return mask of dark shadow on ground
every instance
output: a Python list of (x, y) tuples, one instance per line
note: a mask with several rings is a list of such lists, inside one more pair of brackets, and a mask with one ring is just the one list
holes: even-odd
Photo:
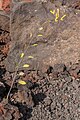
[(32, 95), (34, 103), (34, 108), (37, 104), (38, 106), (40, 101), (41, 103), (46, 97), (47, 96), (43, 93), (37, 93), (39, 94)]
[(1, 79), (4, 74), (5, 74), (6, 70), (4, 67), (0, 66), (0, 77)]
[(32, 114), (32, 107), (28, 108), (26, 104), (23, 105), (22, 103), (17, 103), (17, 105), (15, 106), (17, 106), (19, 110), (22, 115), (22, 117), (18, 120), (26, 120), (32, 117), (31, 112)]

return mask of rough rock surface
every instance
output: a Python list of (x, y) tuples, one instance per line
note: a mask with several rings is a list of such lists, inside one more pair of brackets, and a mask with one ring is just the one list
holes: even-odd
[[(70, 62), (78, 62), (76, 61), (80, 59), (80, 47), (79, 49), (80, 43), (80, 14), (78, 11), (80, 10), (77, 10), (62, 6), (58, 6), (58, 7), (56, 5), (50, 2), (43, 3), (41, 2), (32, 2), (30, 3), (24, 3), (12, 9), (12, 15), (11, 13), (12, 19), (11, 28), (12, 28), (11, 32), (12, 36), (12, 47), (5, 62), (8, 71), (15, 71), (16, 63), (17, 65), (20, 60), (20, 55), (22, 52), (26, 54), (25, 55), (19, 67), (20, 69), (24, 69), (21, 67), (26, 63), (30, 65), (29, 69), (37, 69), (44, 68), (44, 66), (49, 66), (49, 65), (53, 66), (56, 63), (64, 63), (66, 64)], [(60, 16), (57, 23), (56, 21), (55, 23), (55, 15), (56, 13), (54, 15), (50, 13), (50, 10), (54, 10), (55, 8), (56, 12), (59, 7), (60, 11)], [(66, 14), (66, 16), (62, 22), (60, 19), (61, 17)], [(34, 57), (33, 59), (29, 59), (28, 56), (32, 56)], [(38, 44), (36, 47), (32, 46), (34, 44)], [(41, 26), (44, 29), (40, 30)], [(44, 35), (42, 36), (38, 36), (39, 34)]]
[[(22, 2), (12, 9), (13, 12), (10, 17), (10, 22), (6, 17), (1, 15), (1, 20), (4, 24), (0, 23), (0, 80), (0, 120), (80, 120), (80, 59), (80, 50), (79, 52), (80, 42), (79, 44), (80, 37), (79, 33), (80, 31), (80, 27), (79, 23), (80, 19), (80, 7), (79, 0), (49, 0), (45, 0), (46, 2), (43, 0), (34, 0), (35, 2), (26, 4)], [(22, 70), (17, 72), (15, 76), (15, 72), (13, 72), (20, 59), (20, 54), (25, 51), (25, 55), (22, 60), (20, 64), (20, 69), (24, 69), (21, 67), (26, 63), (30, 64), (29, 71), (28, 69)], [(9, 95), (9, 101), (7, 101), (6, 97), (13, 81), (14, 75), (15, 79), (14, 84), (11, 91)], [(60, 17), (56, 23), (55, 20), (56, 12), (60, 10)], [(6, 56), (8, 57), (5, 62), (7, 67), (7, 71), (3, 62)], [(60, 18), (66, 14), (66, 17), (61, 22)], [(50, 11), (55, 9), (56, 10), (55, 14), (50, 13)], [(11, 38), (10, 40), (10, 36), (9, 27), (11, 27)], [(32, 46), (35, 42), (38, 46)], [(33, 69), (41, 69), (44, 71), (35, 70)], [(70, 62), (75, 62), (77, 61), (79, 62), (73, 64)], [(8, 52), (9, 48), (10, 48), (9, 55)], [(23, 1), (21, 0), (14, 0), (17, 1)], [(12, 39), (12, 45), (10, 41)], [(23, 83), (19, 82), (23, 80)], [(66, 66), (69, 62), (71, 63)], [(39, 1), (43, 1), (43, 3), (41, 2)], [(18, 5), (23, 4), (20, 6)], [(9, 47), (8, 46), (9, 43)]]
[(4, 13), (0, 11), (0, 29), (2, 29), (8, 31), (9, 31), (10, 25), (9, 27), (10, 23), (10, 19), (9, 16), (2, 14)]

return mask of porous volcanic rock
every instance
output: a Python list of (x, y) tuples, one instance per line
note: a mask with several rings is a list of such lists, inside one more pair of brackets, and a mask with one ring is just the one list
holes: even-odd
[[(5, 61), (6, 66), (7, 70), (13, 72), (21, 59), (20, 56), (21, 53), (25, 53), (25, 54), (21, 62), (20, 61), (19, 69), (24, 69), (26, 68), (21, 67), (25, 64), (29, 64), (30, 66), (31, 67), (27, 68), (29, 70), (35, 69), (33, 70), (39, 69), (46, 70), (43, 68), (45, 68), (50, 65), (52, 66), (55, 64), (59, 63), (63, 63), (67, 64), (71, 62), (74, 63), (76, 63), (80, 58), (80, 13), (77, 13), (77, 11), (75, 11), (75, 9), (67, 7), (68, 6), (57, 6), (53, 3), (49, 2), (31, 2), (29, 3), (22, 3), (15, 7), (13, 7), (11, 17), (12, 15), (11, 25), (12, 45), (11, 50), (10, 50), (7, 58)], [(58, 21), (55, 22), (56, 13), (59, 9), (60, 12), (58, 20)], [(55, 14), (54, 15), (50, 13), (50, 10), (55, 10)], [(67, 15), (66, 16), (63, 20), (63, 21), (60, 20), (63, 15)], [(33, 56), (33, 59), (28, 58), (28, 56)], [(38, 46), (33, 46), (33, 44), (35, 44)], [(42, 27), (42, 30), (39, 29)]]

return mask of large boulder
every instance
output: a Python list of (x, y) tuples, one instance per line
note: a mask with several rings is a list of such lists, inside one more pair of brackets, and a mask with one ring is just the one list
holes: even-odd
[[(57, 63), (63, 63), (67, 64), (71, 62), (73, 63), (78, 61), (80, 58), (80, 13), (75, 13), (78, 12), (73, 9), (69, 8), (66, 6), (62, 6), (58, 7), (54, 4), (50, 2), (43, 3), (41, 2), (32, 2), (30, 3), (24, 3), (12, 9), (13, 13), (12, 11), (11, 18), (11, 30), (12, 42), (12, 46), (9, 52), (8, 56), (5, 61), (6, 67), (8, 71), (12, 72), (16, 70), (16, 66), (19, 62), (19, 69), (25, 69), (29, 70), (36, 69), (44, 70), (48, 65), (52, 66)], [(56, 13), (59, 9), (60, 12), (59, 17), (57, 22), (55, 22)], [(25, 68), (21, 67), (25, 64), (29, 64), (30, 65), (29, 68)], [(66, 14), (66, 17), (61, 22), (60, 18)], [(23, 58), (20, 58), (20, 54), (23, 53), (25, 54)], [(49, 11), (51, 10), (55, 10), (55, 14), (53, 14)], [(27, 56), (33, 56), (33, 58), (31, 59)]]

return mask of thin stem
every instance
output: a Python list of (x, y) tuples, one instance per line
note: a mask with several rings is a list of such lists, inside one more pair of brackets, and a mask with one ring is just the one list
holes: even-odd
[[(11, 86), (7, 95), (7, 101), (9, 98), (9, 96), (14, 84), (16, 77), (19, 67), (19, 66), (21, 63), (23, 59), (20, 59), (20, 60), (17, 67), (16, 66), (15, 72), (13, 76), (13, 78)], [(13, 38), (11, 34), (11, 13), (10, 16), (10, 30), (11, 40), (13, 40)], [(25, 54), (29, 47), (32, 41), (32, 39), (31, 39), (25, 51), (24, 50), (24, 54)]]

